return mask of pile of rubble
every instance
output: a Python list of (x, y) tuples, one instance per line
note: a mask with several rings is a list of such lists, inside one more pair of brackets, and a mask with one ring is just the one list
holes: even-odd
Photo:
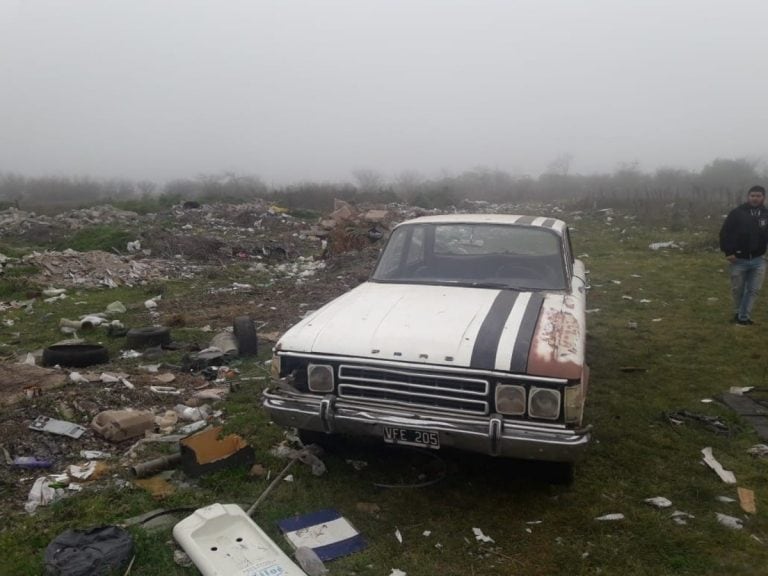
[(173, 261), (143, 258), (139, 261), (133, 257), (125, 257), (101, 251), (78, 252), (70, 249), (64, 251), (34, 252), (21, 258), (23, 263), (35, 265), (41, 272), (34, 280), (46, 285), (55, 285), (85, 287), (109, 287), (142, 285), (154, 281), (192, 278), (199, 268), (179, 260)]

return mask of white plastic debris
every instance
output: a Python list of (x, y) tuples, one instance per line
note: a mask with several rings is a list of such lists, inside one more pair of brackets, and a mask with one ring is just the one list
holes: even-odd
[(126, 312), (127, 310), (126, 306), (120, 301), (116, 301), (111, 303), (106, 307), (105, 311), (110, 314), (121, 314)]
[(64, 495), (64, 491), (60, 488), (52, 488), (50, 485), (65, 479), (67, 475), (61, 475), (58, 477), (50, 477), (46, 476), (37, 478), (34, 483), (28, 495), (27, 501), (24, 506), (25, 509), (28, 514), (33, 514), (39, 506), (44, 506), (60, 498)]
[(689, 513), (682, 511), (677, 510), (670, 514), (671, 519), (678, 525), (687, 525), (687, 519), (695, 519), (695, 516)]
[(649, 244), (649, 249), (656, 251), (657, 250), (668, 248), (680, 248), (680, 246), (673, 241), (668, 241), (664, 242), (657, 242)]
[(47, 303), (52, 303), (57, 301), (62, 300), (67, 298), (66, 294), (59, 294), (61, 295), (51, 297), (49, 298), (45, 298), (43, 301)]
[(481, 542), (488, 543), (493, 543), (495, 542), (491, 537), (484, 534), (480, 528), (474, 527), (472, 530), (475, 536), (476, 540)]
[(112, 374), (108, 373), (102, 373), (100, 377), (101, 382), (104, 383), (116, 383), (120, 381), (120, 378)]
[(700, 451), (704, 454), (703, 462), (713, 470), (715, 471), (722, 481), (728, 484), (736, 484), (736, 479), (734, 473), (724, 469), (722, 465), (717, 461), (713, 455), (711, 447), (706, 447)]
[(187, 425), (182, 427), (178, 430), (179, 434), (186, 435), (190, 434), (197, 431), (201, 430), (208, 425), (207, 421), (201, 420)]
[(122, 351), (121, 356), (122, 359), (130, 359), (140, 357), (143, 355), (141, 353), (134, 350), (124, 350), (126, 351)]
[(432, 532), (430, 530), (426, 530), (421, 534), (425, 537), (429, 537), (430, 536)]
[(717, 496), (715, 499), (720, 502), (725, 503), (732, 503), (736, 502), (736, 499), (726, 496)]
[(284, 481), (290, 483), (294, 482), (294, 478), (292, 474), (288, 474), (290, 475), (285, 476)]
[(60, 296), (66, 292), (66, 289), (48, 288), (42, 291), (43, 295), (50, 297), (56, 296)]
[[(174, 410), (181, 419), (188, 421), (194, 422), (207, 419), (210, 415), (211, 409), (209, 405), (205, 404), (199, 407), (192, 407), (181, 404), (177, 404), (174, 408)], [(170, 387), (150, 387), (153, 388), (172, 388)]]
[(137, 252), (141, 251), (141, 244), (140, 240), (134, 240), (136, 241), (131, 241), (127, 242), (126, 247), (127, 251), (130, 253)]
[(149, 390), (157, 394), (166, 395), (180, 395), (180, 390), (174, 387), (170, 386), (158, 386), (152, 385)]
[(649, 299), (640, 299), (639, 302), (642, 303), (650, 303), (653, 301)]
[(724, 514), (720, 513), (716, 513), (717, 519), (719, 523), (732, 529), (741, 530), (743, 527), (742, 520), (738, 518)]
[(389, 576), (407, 576), (407, 573), (396, 568), (392, 568), (390, 573)]
[(403, 540), (401, 532), (400, 533), (399, 529), (396, 529), (395, 532), (395, 537), (400, 544), (404, 543), (403, 542)]
[(621, 513), (610, 513), (605, 515), (595, 518), (595, 520), (600, 521), (615, 521), (622, 520), (626, 517)]
[(729, 393), (736, 395), (742, 395), (749, 392), (750, 391), (754, 388), (754, 386), (742, 387), (737, 387), (733, 386), (729, 388)]
[(89, 380), (83, 376), (78, 372), (72, 372), (69, 374), (69, 378), (70, 382), (75, 383), (85, 384), (89, 383)]
[(629, 295), (622, 295), (622, 299), (624, 300), (631, 301), (633, 300), (633, 297)]
[(648, 498), (643, 501), (657, 508), (666, 508), (672, 506), (672, 502), (668, 499), (661, 496), (656, 497)]
[(709, 404), (707, 403), (712, 403), (715, 401), (711, 398), (704, 398), (699, 401), (702, 403)]
[(121, 378), (120, 381), (125, 387), (132, 390), (136, 388), (135, 387), (127, 378)]
[(156, 364), (144, 365), (143, 364), (138, 366), (138, 368), (144, 371), (151, 373), (156, 373), (158, 372), (160, 368), (160, 364)]
[(756, 444), (747, 450), (747, 453), (753, 456), (764, 457), (768, 456), (768, 445), (764, 444)]
[(75, 478), (82, 480), (87, 479), (95, 472), (96, 468), (96, 461), (89, 461), (88, 465), (83, 466), (71, 465), (67, 467), (67, 473), (70, 477)]
[(100, 460), (109, 458), (112, 456), (108, 453), (103, 451), (95, 450), (81, 450), (79, 455), (87, 460)]
[(158, 302), (162, 297), (163, 296), (159, 295), (145, 301), (144, 304), (145, 308), (149, 309), (150, 310), (157, 308), (158, 304)]
[(22, 364), (34, 366), (36, 365), (36, 361), (34, 355), (31, 353), (27, 353), (26, 357), (24, 359), (21, 363)]

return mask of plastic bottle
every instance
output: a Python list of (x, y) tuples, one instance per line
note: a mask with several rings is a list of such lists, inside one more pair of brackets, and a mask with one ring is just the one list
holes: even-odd
[(52, 466), (52, 462), (49, 460), (42, 459), (35, 456), (21, 456), (13, 458), (12, 466), (22, 468), (48, 468)]

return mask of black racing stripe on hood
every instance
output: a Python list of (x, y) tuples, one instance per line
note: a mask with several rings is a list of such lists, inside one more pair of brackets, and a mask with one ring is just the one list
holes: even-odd
[(510, 372), (521, 373), (525, 373), (527, 369), (527, 362), (534, 333), (544, 298), (540, 293), (532, 293), (530, 299), (523, 316), (520, 327), (514, 347), (510, 368)]
[(516, 222), (516, 224), (528, 224), (528, 225), (532, 224), (536, 217), (532, 216), (521, 216)]
[(470, 364), (470, 368), (492, 370), (495, 366), (496, 354), (503, 329), (519, 293), (514, 291), (502, 290), (497, 296), (483, 321), (475, 341)]

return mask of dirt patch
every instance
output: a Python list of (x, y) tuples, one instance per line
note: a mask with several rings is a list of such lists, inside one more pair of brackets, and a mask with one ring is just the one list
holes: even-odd
[(63, 386), (66, 382), (67, 377), (59, 371), (26, 364), (0, 364), (0, 405), (8, 405), (13, 404), (26, 397), (33, 397), (44, 393), (49, 390)]

